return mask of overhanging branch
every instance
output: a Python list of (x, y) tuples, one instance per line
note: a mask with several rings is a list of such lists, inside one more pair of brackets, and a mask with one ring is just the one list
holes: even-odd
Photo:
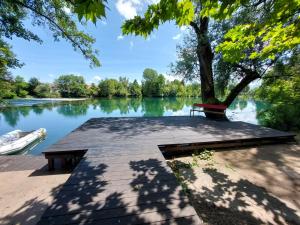
[(60, 26), (52, 19), (48, 16), (39, 11), (34, 8), (30, 6), (25, 4), (22, 2), (16, 0), (13, 2), (21, 6), (30, 10), (40, 16), (46, 19), (47, 20), (59, 30), (69, 41), (73, 43), (73, 45), (79, 49), (85, 57), (89, 58), (88, 53), (87, 55), (86, 50), (83, 49), (79, 43), (75, 40)]

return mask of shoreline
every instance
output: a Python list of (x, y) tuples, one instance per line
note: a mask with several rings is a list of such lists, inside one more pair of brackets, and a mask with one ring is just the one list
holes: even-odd
[(25, 100), (38, 101), (42, 100), (45, 101), (73, 101), (86, 100), (90, 98), (18, 98), (16, 99), (10, 99), (13, 100)]
[[(67, 102), (84, 101), (89, 99), (91, 98), (17, 98), (15, 99), (6, 99), (2, 101), (4, 102), (0, 102), (0, 108), (14, 107), (18, 107), (19, 106), (18, 104), (14, 104), (14, 102), (21, 101), (25, 101), (40, 102), (44, 103), (53, 102)], [(32, 104), (35, 105), (36, 103)], [(26, 106), (28, 106), (27, 104)]]

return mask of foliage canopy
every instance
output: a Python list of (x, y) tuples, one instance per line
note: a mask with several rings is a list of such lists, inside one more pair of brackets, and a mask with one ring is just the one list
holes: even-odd
[[(241, 11), (246, 9), (251, 10), (255, 9), (256, 17), (246, 23), (237, 24), (225, 34), (225, 40), (217, 46), (216, 50), (222, 52), (225, 60), (231, 62), (238, 62), (248, 56), (252, 59), (274, 59), (277, 53), (292, 49), (300, 44), (300, 0), (242, 0), (223, 1), (215, 0), (204, 0), (200, 2), (193, 0), (184, 0), (180, 1), (174, 0), (162, 0), (157, 3), (149, 6), (143, 17), (138, 16), (125, 22), (122, 27), (123, 34), (133, 34), (147, 37), (153, 30), (158, 28), (160, 24), (174, 20), (178, 26), (189, 25), (198, 17), (209, 17), (216, 21), (226, 21)], [(257, 42), (263, 42), (263, 45), (258, 48), (254, 48)]]

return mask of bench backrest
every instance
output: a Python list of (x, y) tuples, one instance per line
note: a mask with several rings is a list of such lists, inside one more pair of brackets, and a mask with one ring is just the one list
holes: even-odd
[(215, 104), (204, 104), (194, 103), (193, 106), (196, 107), (201, 107), (205, 108), (214, 109), (226, 110), (227, 108), (227, 106), (222, 104), (217, 105)]

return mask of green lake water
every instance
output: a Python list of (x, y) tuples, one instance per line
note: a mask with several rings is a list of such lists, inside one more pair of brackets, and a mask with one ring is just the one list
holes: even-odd
[[(69, 102), (64, 102), (45, 100), (14, 100), (10, 103), (14, 106), (0, 109), (0, 135), (18, 129), (26, 131), (33, 130), (40, 128), (46, 128), (47, 132), (46, 138), (37, 145), (30, 146), (18, 154), (23, 154), (38, 155), (50, 145), (56, 142), (77, 127), (89, 119), (96, 117), (139, 117), (144, 116), (148, 117), (163, 116), (188, 116), (192, 104), (196, 102), (200, 102), (200, 100), (195, 98), (152, 98), (134, 99), (117, 98), (115, 99), (98, 99)], [(230, 120), (247, 122), (255, 124), (260, 124), (259, 116), (257, 112), (267, 107), (266, 104), (252, 100), (237, 100), (227, 109), (227, 114)], [(204, 115), (198, 112), (199, 115)]]

